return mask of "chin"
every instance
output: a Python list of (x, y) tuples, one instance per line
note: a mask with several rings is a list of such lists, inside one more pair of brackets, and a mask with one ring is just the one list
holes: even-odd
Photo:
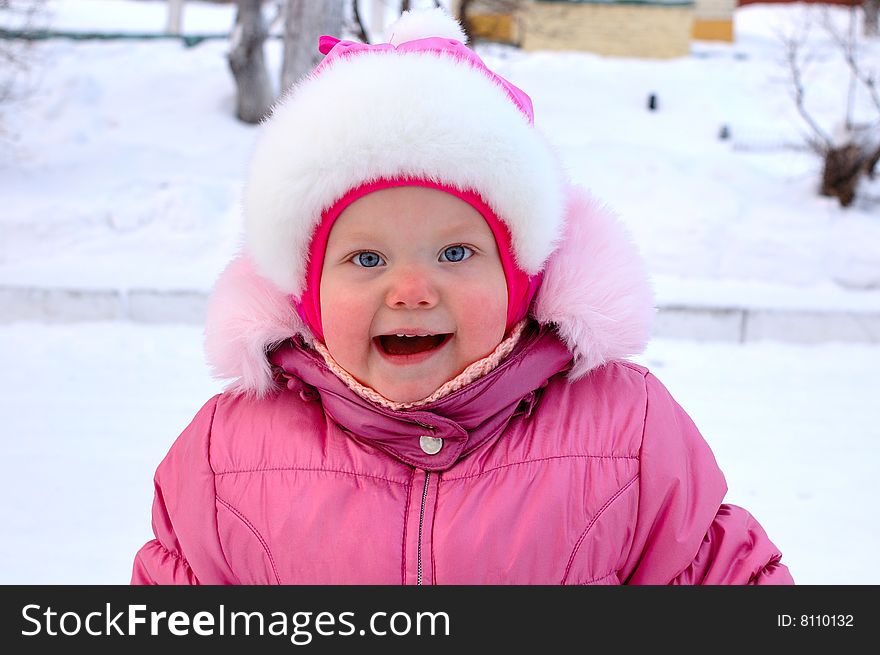
[(420, 384), (411, 386), (403, 385), (383, 385), (379, 388), (374, 388), (384, 397), (393, 402), (405, 403), (419, 401), (433, 393), (441, 384), (438, 384), (433, 386), (424, 384), (423, 380)]

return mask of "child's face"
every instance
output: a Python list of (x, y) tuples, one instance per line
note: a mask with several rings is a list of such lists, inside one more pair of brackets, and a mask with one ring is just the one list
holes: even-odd
[[(438, 190), (420, 187), (397, 187), (376, 191), (355, 201), (340, 214), (329, 234), (320, 285), (320, 304), (325, 344), (335, 360), (358, 380), (394, 402), (410, 402), (424, 398), (475, 361), (491, 353), (504, 337), (507, 310), (507, 285), (494, 236), (481, 214), (465, 201)], [(397, 338), (396, 334), (429, 336)]]

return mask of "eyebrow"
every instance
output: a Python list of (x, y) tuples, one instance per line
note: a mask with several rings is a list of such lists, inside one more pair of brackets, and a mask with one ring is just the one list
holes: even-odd
[[(441, 236), (445, 235), (449, 235), (461, 232), (467, 233), (480, 231), (477, 224), (469, 220), (464, 221), (457, 221), (447, 228), (441, 230), (440, 232)], [(488, 224), (481, 218), (488, 228)], [(490, 233), (491, 235), (491, 228)]]
[[(472, 235), (478, 235), (485, 236), (479, 228), (479, 223), (468, 219), (454, 219), (451, 224), (438, 230), (437, 235), (438, 240), (452, 240), (462, 234), (464, 235), (458, 238), (473, 238)], [(375, 243), (380, 240), (374, 233), (359, 229), (355, 229), (354, 231), (344, 234), (344, 247), (349, 247), (352, 242), (360, 244), (370, 244)], [(494, 241), (494, 235), (490, 227), (488, 236)], [(488, 227), (488, 224), (482, 216), (479, 217)]]
[[(459, 221), (438, 231), (438, 234), (442, 237), (462, 232), (470, 233), (479, 231), (478, 226), (469, 221)], [(353, 231), (344, 235), (346, 240), (367, 241), (376, 240), (377, 237), (374, 233), (365, 231)]]
[(344, 234), (345, 241), (355, 241), (359, 242), (370, 241), (375, 241), (377, 237), (373, 234), (368, 232), (353, 232), (349, 234)]

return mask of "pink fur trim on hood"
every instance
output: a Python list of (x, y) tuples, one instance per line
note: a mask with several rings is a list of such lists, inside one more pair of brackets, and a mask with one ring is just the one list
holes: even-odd
[[(553, 324), (575, 360), (569, 378), (574, 380), (606, 362), (639, 354), (649, 340), (654, 312), (653, 299), (644, 265), (636, 247), (624, 227), (610, 211), (600, 205), (581, 189), (570, 187), (568, 191), (563, 240), (547, 263), (542, 284), (529, 313), (541, 324)], [(298, 333), (310, 342), (313, 338), (297, 313), (290, 297), (256, 271), (248, 256), (243, 253), (235, 259), (220, 276), (209, 301), (205, 345), (207, 359), (216, 377), (230, 381), (226, 391), (264, 396), (275, 388), (267, 353), (276, 345)]]
[(205, 332), (205, 349), (208, 362), (216, 378), (231, 380), (226, 391), (264, 396), (275, 387), (267, 354), (273, 347), (298, 333), (311, 339), (309, 332), (295, 310), (290, 298), (264, 277), (258, 274), (248, 256), (239, 255), (228, 266), (220, 276), (209, 300)]
[(568, 193), (563, 243), (548, 262), (543, 281), (530, 313), (541, 324), (552, 323), (574, 357), (574, 364), (569, 374), (570, 379), (575, 380), (608, 361), (625, 358), (642, 352), (650, 336), (655, 311), (653, 297), (645, 267), (636, 246), (623, 226), (609, 210), (601, 206), (582, 189), (570, 187)]

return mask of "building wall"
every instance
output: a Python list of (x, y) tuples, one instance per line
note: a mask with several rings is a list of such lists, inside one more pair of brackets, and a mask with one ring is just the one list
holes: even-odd
[(519, 33), (516, 20), (512, 14), (488, 13), (469, 13), (469, 19), (471, 26), (471, 32), (474, 37), (493, 41), (519, 45)]
[(730, 20), (737, 5), (737, 0), (695, 0), (694, 9), (694, 15), (695, 19), (704, 20)]
[(689, 55), (692, 35), (694, 11), (694, 4), (664, 5), (636, 3), (543, 2), (530, 2), (522, 13), (521, 47), (525, 50), (577, 50), (594, 52), (603, 55), (654, 58), (668, 58)]
[(732, 19), (710, 20), (694, 18), (692, 35), (694, 39), (699, 40), (734, 42), (734, 27)]

